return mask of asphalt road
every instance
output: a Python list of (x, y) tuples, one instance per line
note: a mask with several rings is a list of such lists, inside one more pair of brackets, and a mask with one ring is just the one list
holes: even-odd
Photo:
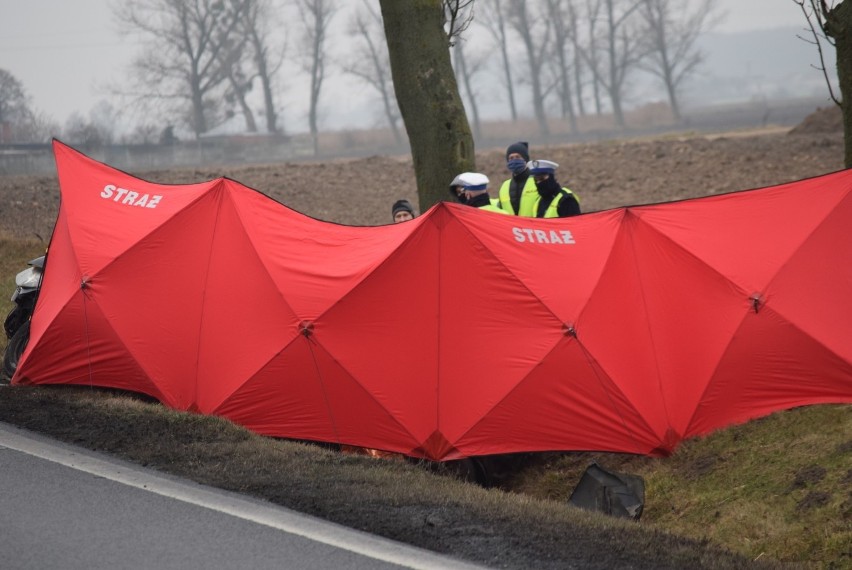
[(313, 518), (258, 500), (181, 480), (72, 446), (58, 443), (0, 422), (0, 567), (11, 570), (38, 569), (204, 569), (326, 568), (354, 570), (404, 568), (462, 570), (477, 566)]

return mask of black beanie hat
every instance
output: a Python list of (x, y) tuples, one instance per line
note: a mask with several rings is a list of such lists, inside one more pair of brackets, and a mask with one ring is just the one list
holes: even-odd
[(521, 154), (525, 161), (529, 161), (530, 159), (528, 142), (521, 141), (512, 144), (507, 148), (506, 152), (506, 156), (507, 160), (510, 154), (515, 153)]
[(401, 211), (408, 211), (414, 218), (414, 210), (410, 202), (406, 199), (400, 199), (395, 202), (392, 207), (392, 215), (394, 218), (396, 214)]

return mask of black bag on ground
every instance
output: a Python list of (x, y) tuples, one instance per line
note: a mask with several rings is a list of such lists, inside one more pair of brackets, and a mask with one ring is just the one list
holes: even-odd
[(641, 476), (607, 471), (594, 462), (586, 469), (568, 501), (572, 504), (583, 509), (601, 512), (609, 515), (639, 520), (644, 507), (645, 497), (645, 484)]

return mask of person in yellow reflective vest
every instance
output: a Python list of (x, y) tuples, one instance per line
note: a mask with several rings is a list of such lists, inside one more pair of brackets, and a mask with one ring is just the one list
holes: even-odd
[(527, 163), (527, 168), (536, 187), (538, 198), (534, 204), (533, 215), (538, 218), (550, 218), (575, 216), (581, 213), (579, 201), (575, 194), (569, 189), (561, 186), (556, 180), (555, 173), (559, 165), (553, 161), (543, 160), (533, 160)]
[(478, 208), (484, 210), (504, 214), (508, 213), (493, 204), (489, 195), (488, 190), (489, 179), (486, 175), (479, 173), (467, 172), (459, 175), (451, 182), (450, 187), (451, 195), (454, 195), (460, 203)]
[(529, 217), (535, 217), (535, 211), (534, 206), (539, 197), (534, 181), (527, 167), (527, 163), (530, 159), (528, 142), (520, 141), (508, 146), (506, 152), (506, 161), (507, 167), (512, 173), (512, 177), (502, 183), (498, 193), (498, 206), (510, 214)]

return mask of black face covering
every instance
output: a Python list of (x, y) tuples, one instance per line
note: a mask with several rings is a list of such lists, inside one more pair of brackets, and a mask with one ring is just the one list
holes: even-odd
[(559, 184), (551, 174), (547, 179), (540, 182), (536, 180), (536, 186), (538, 190), (540, 195), (544, 197), (550, 197), (554, 196), (558, 193), (561, 188)]
[(454, 198), (460, 203), (463, 204), (467, 204), (467, 199), (464, 193), (465, 192), (457, 193), (455, 188), (451, 186), (449, 189), (450, 196)]

